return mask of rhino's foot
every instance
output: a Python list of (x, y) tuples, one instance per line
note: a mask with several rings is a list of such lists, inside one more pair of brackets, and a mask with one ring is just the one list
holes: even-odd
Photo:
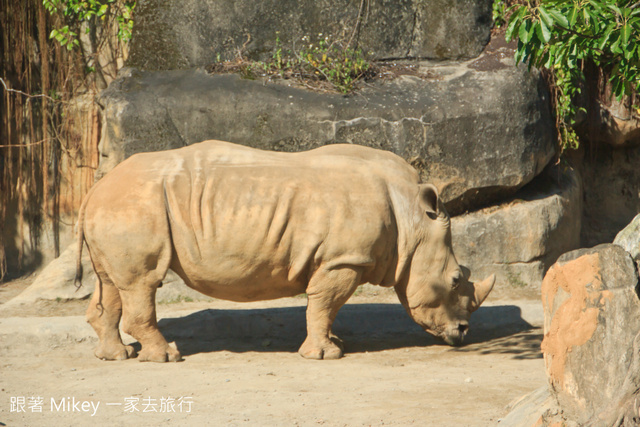
[(318, 360), (327, 359), (340, 359), (343, 355), (343, 351), (339, 346), (334, 343), (336, 337), (332, 337), (331, 341), (327, 340), (319, 344), (307, 338), (300, 348), (298, 353), (305, 358)]
[(172, 342), (163, 346), (149, 347), (143, 347), (139, 355), (138, 360), (142, 362), (146, 362), (146, 361), (163, 363), (166, 362), (177, 362), (183, 360), (181, 354), (177, 349), (175, 343)]
[(329, 336), (330, 341), (334, 343), (337, 346), (344, 352), (344, 341), (333, 333), (330, 333)]
[(102, 360), (124, 360), (136, 357), (136, 352), (134, 348), (129, 345), (125, 345), (127, 346), (121, 344), (112, 346), (105, 346), (101, 344), (95, 349), (95, 356)]

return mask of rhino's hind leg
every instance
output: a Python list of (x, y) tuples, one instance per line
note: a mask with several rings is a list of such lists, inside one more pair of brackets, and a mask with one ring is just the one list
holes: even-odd
[(357, 268), (346, 267), (333, 270), (319, 270), (313, 275), (307, 288), (308, 304), (306, 313), (307, 325), (307, 337), (298, 352), (304, 357), (311, 359), (337, 359), (343, 356), (342, 341), (332, 333), (331, 328), (338, 311), (353, 293), (359, 284), (362, 272)]
[(130, 358), (135, 357), (135, 351), (132, 346), (123, 344), (119, 330), (119, 324), (122, 312), (122, 305), (118, 289), (105, 276), (101, 283), (101, 279), (97, 279), (96, 289), (90, 302), (86, 315), (87, 320), (95, 330), (99, 338), (99, 344), (95, 350), (95, 356), (103, 360), (124, 360)]
[(145, 284), (141, 283), (120, 291), (123, 305), (123, 330), (139, 341), (142, 347), (137, 360), (143, 361), (162, 362), (183, 360), (178, 350), (167, 342), (159, 330), (157, 322), (155, 302), (156, 289), (160, 282), (153, 284)]

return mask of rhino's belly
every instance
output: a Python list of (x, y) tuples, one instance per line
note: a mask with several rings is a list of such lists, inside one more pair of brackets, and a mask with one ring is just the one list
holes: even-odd
[(289, 281), (288, 270), (270, 265), (248, 265), (242, 262), (218, 261), (215, 265), (191, 266), (184, 268), (178, 264), (170, 266), (185, 282), (188, 286), (204, 294), (215, 298), (240, 302), (247, 302), (268, 300), (298, 295), (306, 291), (306, 283), (296, 278)]

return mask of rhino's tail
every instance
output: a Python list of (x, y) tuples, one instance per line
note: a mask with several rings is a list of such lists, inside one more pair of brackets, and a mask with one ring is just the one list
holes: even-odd
[(74, 281), (75, 289), (79, 289), (82, 285), (83, 268), (82, 263), (82, 253), (84, 241), (84, 220), (86, 204), (89, 198), (89, 194), (87, 194), (81, 205), (79, 212), (77, 226), (77, 250), (76, 269), (76, 273)]

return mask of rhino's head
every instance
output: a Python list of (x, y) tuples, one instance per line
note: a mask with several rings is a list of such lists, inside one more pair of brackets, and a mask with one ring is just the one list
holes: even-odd
[(494, 274), (480, 283), (470, 283), (467, 276), (457, 262), (452, 250), (450, 219), (439, 198), (435, 187), (424, 183), (420, 188), (416, 207), (414, 225), (415, 241), (408, 272), (395, 288), (401, 302), (414, 321), (423, 327), (426, 331), (443, 339), (449, 344), (456, 345), (461, 344), (468, 330), (470, 314), (478, 308), (492, 290), (495, 279)]

